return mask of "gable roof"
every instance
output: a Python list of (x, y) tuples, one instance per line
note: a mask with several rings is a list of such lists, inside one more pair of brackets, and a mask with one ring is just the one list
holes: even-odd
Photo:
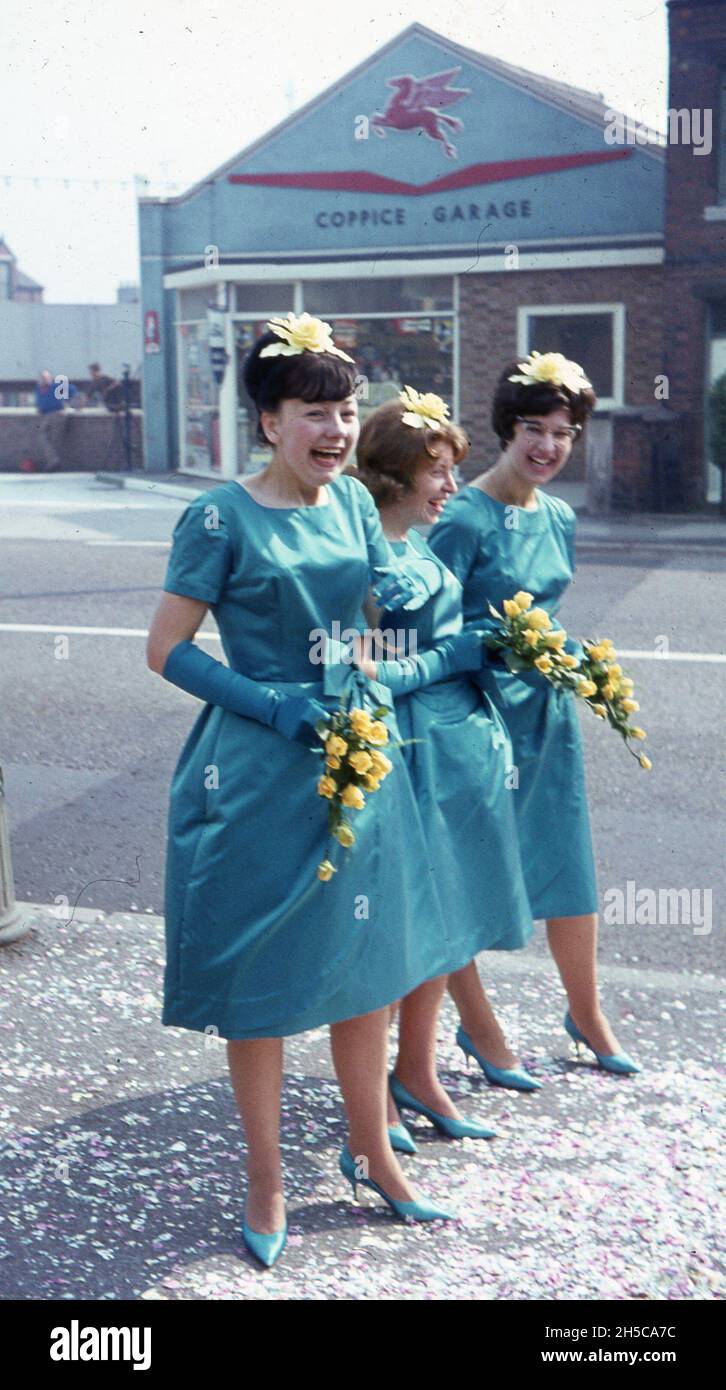
[[(184, 192), (166, 197), (140, 197), (139, 203), (171, 204), (183, 202), (205, 186), (216, 181), (266, 143), (308, 116), (384, 56), (414, 35), (429, 40), (455, 57), (466, 61), (493, 75), (518, 87), (534, 97), (589, 123), (602, 132), (608, 112), (634, 128), (642, 124), (637, 119), (616, 111), (604, 101), (603, 96), (527, 70), (461, 45), (417, 22), (413, 22), (339, 79)], [(661, 159), (665, 158), (665, 136), (650, 130), (648, 142), (639, 145), (640, 149)]]

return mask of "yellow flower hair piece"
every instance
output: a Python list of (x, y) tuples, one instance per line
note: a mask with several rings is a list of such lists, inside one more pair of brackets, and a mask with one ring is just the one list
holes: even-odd
[(405, 386), (399, 394), (399, 400), (407, 407), (406, 411), (402, 416), (402, 422), (417, 429), (427, 427), (433, 430), (438, 430), (449, 415), (449, 408), (439, 396), (433, 393), (419, 394), (413, 387)]
[(260, 353), (261, 358), (281, 355), (286, 356), (299, 354), (305, 351), (334, 354), (349, 362), (355, 361), (348, 354), (335, 346), (332, 338), (331, 325), (306, 313), (298, 316), (290, 312), (283, 318), (274, 318), (267, 322), (267, 328), (284, 341), (266, 346)]
[(590, 388), (592, 384), (585, 375), (581, 366), (577, 363), (565, 358), (561, 353), (547, 353), (543, 355), (536, 351), (532, 351), (523, 362), (516, 363), (521, 374), (508, 377), (509, 381), (525, 384), (547, 383), (553, 386), (564, 386), (574, 394), (578, 394), (584, 389)]

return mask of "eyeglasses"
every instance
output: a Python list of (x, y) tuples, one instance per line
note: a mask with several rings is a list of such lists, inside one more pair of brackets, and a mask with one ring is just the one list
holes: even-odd
[(553, 431), (546, 430), (537, 422), (521, 417), (514, 418), (523, 425), (524, 434), (533, 439), (542, 439), (551, 432), (556, 445), (562, 445), (573, 442), (579, 435), (582, 427), (578, 424), (559, 428)]

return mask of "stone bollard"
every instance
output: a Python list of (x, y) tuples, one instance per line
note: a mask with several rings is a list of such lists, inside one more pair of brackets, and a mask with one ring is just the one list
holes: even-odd
[(3, 772), (0, 765), (0, 945), (7, 944), (25, 936), (30, 929), (30, 922), (25, 919), (15, 900), (9, 833), (6, 814)]

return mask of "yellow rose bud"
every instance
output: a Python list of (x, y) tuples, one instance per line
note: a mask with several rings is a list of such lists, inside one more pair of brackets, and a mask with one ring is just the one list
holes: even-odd
[(561, 663), (569, 669), (575, 669), (578, 665), (578, 660), (572, 653), (561, 653)]
[(632, 692), (634, 687), (634, 681), (630, 678), (621, 676), (619, 684), (623, 691)]
[(341, 794), (341, 800), (344, 805), (356, 809), (362, 809), (365, 803), (365, 799), (362, 792), (359, 787), (351, 783), (344, 788)]
[(551, 658), (546, 653), (535, 659), (534, 666), (544, 674), (546, 674), (553, 669), (553, 664)]
[(615, 694), (615, 686), (611, 682), (607, 682), (602, 687), (602, 695), (607, 699), (612, 699)]
[(324, 760), (327, 767), (333, 770), (338, 770), (341, 766), (341, 761), (339, 757), (335, 756), (329, 756)]
[(393, 764), (383, 753), (376, 749), (373, 749), (370, 754), (375, 775), (382, 779), (392, 770)]
[(317, 872), (318, 878), (323, 881), (328, 881), (336, 870), (329, 860), (324, 860), (318, 865)]
[(513, 600), (519, 607), (520, 611), (524, 611), (530, 608), (533, 602), (533, 595), (532, 595), (525, 591), (518, 591)]
[(544, 644), (551, 648), (559, 648), (563, 646), (567, 639), (567, 633), (563, 630), (557, 630), (552, 632), (548, 632), (543, 635)]
[(355, 841), (355, 836), (350, 826), (343, 822), (334, 832), (336, 838), (340, 844), (346, 848), (352, 846)]
[(385, 745), (389, 739), (389, 733), (385, 724), (381, 721), (375, 721), (371, 723), (366, 735), (367, 740), (374, 745)]
[(638, 711), (640, 708), (639, 702), (630, 698), (622, 699), (622, 707), (627, 713)]
[(608, 666), (608, 675), (612, 677), (612, 676), (619, 677), (622, 675), (622, 667), (618, 664), (612, 664)]
[(351, 726), (355, 734), (359, 736), (366, 736), (369, 728), (372, 722), (371, 717), (368, 712), (360, 708), (355, 708), (350, 711), (350, 720)]
[(364, 774), (372, 767), (372, 759), (369, 753), (363, 750), (360, 750), (349, 755), (347, 760), (349, 765), (359, 774)]
[(318, 781), (317, 788), (318, 794), (329, 799), (334, 796), (336, 789), (336, 784), (334, 780), (328, 776), (324, 776)]
[(510, 618), (515, 618), (519, 615), (521, 611), (517, 602), (513, 599), (505, 599), (503, 605), (505, 615)]
[(344, 739), (334, 734), (329, 736), (326, 741), (325, 748), (326, 754), (333, 756), (343, 756), (347, 751), (348, 745)]
[(539, 645), (540, 639), (540, 633), (531, 628), (526, 628), (522, 635), (528, 644), (533, 647)]
[(598, 693), (596, 683), (586, 679), (579, 683), (577, 689), (577, 693), (584, 698), (589, 698)]
[(549, 614), (543, 608), (534, 608), (528, 614), (528, 627), (543, 630), (551, 628), (552, 624)]
[(601, 704), (594, 704), (592, 707), (595, 713), (600, 717), (607, 718), (607, 707)]
[(606, 648), (601, 644), (591, 646), (587, 649), (589, 657), (593, 660), (598, 661), (602, 661), (606, 654)]
[(644, 754), (640, 754), (639, 757), (640, 766), (646, 770), (650, 770), (652, 767), (652, 763), (650, 759)]
[(645, 731), (641, 728), (637, 726), (633, 726), (629, 731), (629, 734), (633, 737), (640, 740), (645, 739), (647, 736)]
[(370, 774), (366, 775), (364, 783), (366, 790), (373, 792), (377, 791), (380, 786), (380, 778)]

